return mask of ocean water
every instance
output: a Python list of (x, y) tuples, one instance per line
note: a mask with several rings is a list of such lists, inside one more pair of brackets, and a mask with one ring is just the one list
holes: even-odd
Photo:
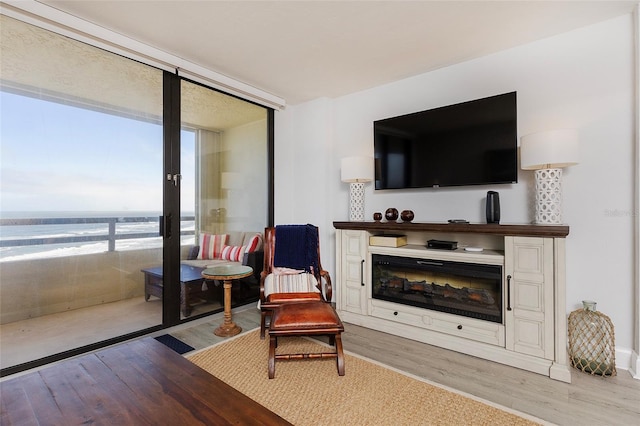
[[(7, 241), (21, 239), (48, 239), (65, 237), (109, 235), (109, 223), (96, 223), (94, 224), (68, 224), (0, 226), (0, 241)], [(108, 241), (97, 241), (93, 242), (82, 242), (47, 244), (39, 244), (9, 247), (0, 247), (0, 262), (67, 256), (72, 256), (104, 252), (108, 250)], [(160, 212), (3, 212), (1, 219), (79, 218), (91, 218), (158, 217)], [(159, 236), (151, 238), (139, 238), (116, 240), (115, 251), (121, 251), (162, 247), (162, 238)], [(116, 224), (116, 234), (158, 233), (160, 223), (156, 222), (125, 222)], [(194, 221), (182, 221), (181, 226), (181, 231), (194, 231)], [(194, 235), (186, 235), (181, 238), (183, 244), (193, 244)], [(193, 213), (186, 213), (182, 216), (193, 216)]]

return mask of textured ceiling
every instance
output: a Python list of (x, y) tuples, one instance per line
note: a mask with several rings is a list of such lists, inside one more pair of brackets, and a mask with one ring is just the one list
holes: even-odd
[(321, 97), (336, 97), (423, 73), (591, 24), (631, 12), (637, 1), (329, 1), (172, 1), (168, 0), (126, 1), (71, 1), (41, 0), (41, 2), (194, 63), (284, 98), (290, 105)]
[[(58, 102), (70, 103), (154, 121), (162, 118), (162, 73), (156, 69), (68, 38), (20, 22), (5, 16), (0, 16), (0, 44), (1, 50), (0, 77), (5, 88)], [(224, 130), (266, 118), (266, 109), (235, 98), (191, 83), (183, 83), (182, 88), (182, 121), (185, 125), (213, 130)]]

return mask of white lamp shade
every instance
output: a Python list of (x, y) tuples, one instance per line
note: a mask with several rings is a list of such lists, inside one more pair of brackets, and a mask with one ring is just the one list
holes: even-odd
[(353, 157), (346, 157), (341, 159), (341, 180), (344, 182), (354, 183), (355, 182), (369, 182), (373, 180), (373, 158), (364, 156), (355, 156)]
[(576, 130), (572, 129), (560, 129), (548, 131), (540, 132), (521, 137), (521, 169), (526, 170), (551, 169), (562, 168), (578, 164), (578, 134)]

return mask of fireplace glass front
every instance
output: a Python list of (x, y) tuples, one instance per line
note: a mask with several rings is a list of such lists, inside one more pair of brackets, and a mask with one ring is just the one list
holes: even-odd
[(502, 323), (502, 266), (448, 261), (421, 259), (372, 254), (372, 298), (377, 299), (494, 322)]

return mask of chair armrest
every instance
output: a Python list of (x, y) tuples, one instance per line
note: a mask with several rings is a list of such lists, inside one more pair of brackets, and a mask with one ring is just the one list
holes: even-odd
[[(331, 302), (332, 300), (332, 284), (331, 279), (329, 273), (325, 270), (321, 270), (320, 273), (321, 281), (323, 281), (324, 279), (325, 287), (323, 294), (325, 295), (325, 297), (327, 302)], [(321, 282), (319, 285), (322, 286)], [(322, 292), (322, 287), (321, 290)]]

